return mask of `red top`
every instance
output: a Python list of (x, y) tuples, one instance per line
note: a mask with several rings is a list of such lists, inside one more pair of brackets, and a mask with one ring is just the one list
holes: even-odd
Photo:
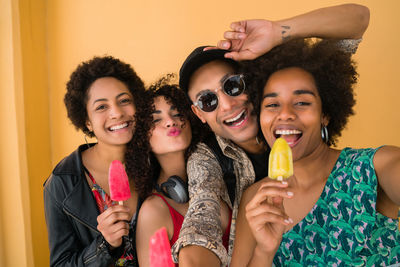
[[(173, 246), (176, 241), (177, 241), (182, 225), (184, 218), (184, 216), (182, 215), (171, 206), (170, 205), (165, 198), (165, 197), (157, 193), (153, 193), (153, 195), (159, 196), (166, 204), (168, 206), (173, 223), (174, 227), (174, 232), (172, 237), (170, 241), (170, 245)], [(229, 239), (231, 223), (232, 212), (230, 208), (229, 210), (230, 214), (230, 217), (228, 225), (222, 238), (222, 241), (224, 246), (228, 251), (229, 243)]]
[(231, 226), (232, 212), (231, 208), (230, 210), (229, 208), (229, 220), (228, 225), (222, 238), (222, 242), (227, 251), (228, 251), (229, 245), (230, 230)]
[(153, 193), (153, 195), (155, 195), (159, 197), (165, 202), (169, 209), (170, 214), (173, 222), (174, 228), (174, 232), (172, 237), (170, 240), (170, 244), (171, 246), (177, 241), (182, 225), (184, 218), (184, 216), (182, 215), (171, 206), (170, 205), (165, 198), (165, 197), (160, 194), (156, 193)]

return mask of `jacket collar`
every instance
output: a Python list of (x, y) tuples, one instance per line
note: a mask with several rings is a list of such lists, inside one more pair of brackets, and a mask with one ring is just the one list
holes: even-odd
[[(90, 188), (86, 180), (81, 156), (82, 152), (89, 147), (86, 145), (81, 145), (74, 153), (73, 151), (72, 160), (68, 163), (70, 163), (70, 170), (74, 176), (78, 177), (76, 183), (69, 194), (68, 194), (63, 202), (63, 209), (71, 216), (93, 230), (99, 232), (97, 229), (97, 216), (99, 215), (99, 211), (91, 189)], [(91, 146), (95, 144), (90, 144)]]

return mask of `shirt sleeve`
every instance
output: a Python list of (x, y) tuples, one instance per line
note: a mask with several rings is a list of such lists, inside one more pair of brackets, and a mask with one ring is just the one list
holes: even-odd
[(178, 239), (172, 247), (172, 252), (175, 263), (178, 259), (179, 250), (184, 247), (190, 245), (195, 245), (203, 247), (210, 250), (217, 255), (221, 262), (221, 266), (226, 266), (228, 263), (228, 255), (226, 250), (222, 243), (222, 233), (220, 215), (220, 201), (222, 197), (223, 190), (227, 191), (223, 180), (223, 176), (221, 168), (213, 152), (204, 144), (199, 144), (196, 150), (190, 157), (187, 164), (188, 181), (188, 185), (190, 200), (188, 209)]

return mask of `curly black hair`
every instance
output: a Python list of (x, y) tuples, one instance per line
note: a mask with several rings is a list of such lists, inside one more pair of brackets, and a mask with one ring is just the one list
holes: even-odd
[(353, 109), (355, 102), (353, 88), (357, 81), (358, 74), (356, 71), (356, 64), (351, 58), (351, 54), (342, 50), (338, 44), (337, 40), (330, 40), (314, 41), (307, 39), (297, 39), (276, 47), (267, 53), (253, 61), (244, 61), (241, 66), (249, 92), (248, 93), (256, 111), (259, 117), (262, 93), (269, 78), (274, 72), (287, 68), (294, 67), (298, 67), (310, 73), (314, 78), (322, 104), (322, 113), (329, 118), (329, 123), (327, 127), (329, 135), (328, 145), (334, 145), (348, 121), (349, 116), (355, 114)]
[(146, 102), (142, 109), (137, 109), (136, 131), (131, 141), (128, 143), (125, 155), (125, 166), (128, 176), (133, 180), (136, 190), (141, 198), (144, 199), (151, 194), (154, 189), (160, 173), (161, 167), (151, 150), (150, 139), (154, 126), (152, 113), (155, 112), (154, 99), (159, 96), (163, 96), (169, 104), (173, 105), (182, 116), (183, 121), (188, 121), (187, 127), (191, 127), (192, 131), (192, 140), (185, 154), (185, 161), (194, 150), (197, 144), (202, 140), (205, 135), (209, 134), (208, 128), (203, 126), (200, 120), (194, 114), (191, 110), (191, 104), (186, 94), (179, 88), (177, 84), (173, 84), (172, 81), (176, 76), (172, 74), (168, 74), (150, 86), (146, 93), (146, 97), (141, 101)]
[(88, 91), (93, 82), (100, 78), (107, 77), (112, 77), (124, 83), (132, 94), (134, 103), (136, 108), (140, 105), (142, 96), (145, 91), (144, 83), (129, 64), (123, 62), (118, 59), (111, 56), (106, 56), (102, 57), (95, 57), (80, 64), (71, 75), (69, 80), (67, 83), (67, 91), (64, 97), (64, 101), (67, 111), (68, 117), (76, 128), (81, 130), (88, 136), (93, 137), (94, 133), (87, 128), (86, 124), (88, 117), (86, 106), (88, 98)]

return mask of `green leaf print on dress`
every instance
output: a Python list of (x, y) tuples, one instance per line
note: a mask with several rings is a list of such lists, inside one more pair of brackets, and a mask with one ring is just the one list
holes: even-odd
[(378, 266), (395, 264), (400, 262), (400, 236), (398, 228), (398, 221), (384, 216), (376, 211), (377, 187), (377, 180), (373, 164), (373, 157), (377, 149), (358, 149), (344, 148), (341, 153), (328, 179), (319, 199), (309, 213), (296, 225), (289, 231), (283, 235), (282, 241), (274, 259), (274, 266)]

